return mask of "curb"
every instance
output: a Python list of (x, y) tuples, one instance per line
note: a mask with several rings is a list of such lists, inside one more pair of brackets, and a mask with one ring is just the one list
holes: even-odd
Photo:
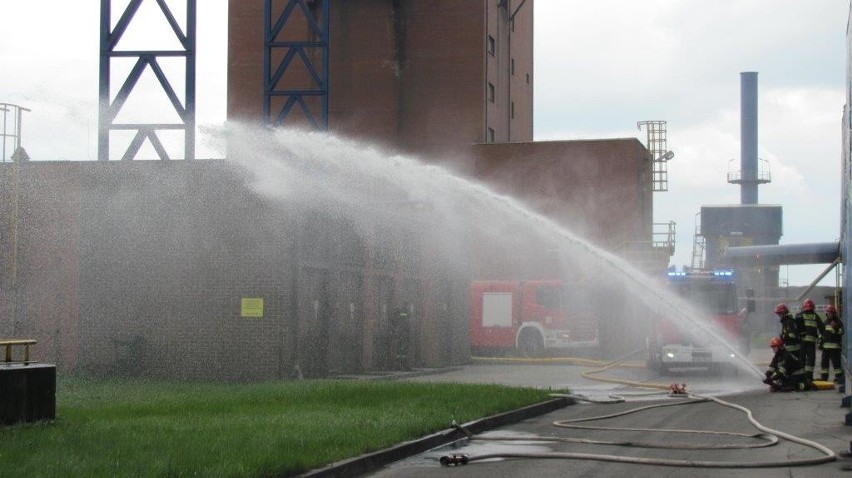
[[(466, 434), (456, 428), (449, 428), (433, 434), (414, 440), (401, 443), (395, 446), (342, 461), (298, 475), (300, 477), (321, 478), (332, 477), (336, 478), (358, 476), (368, 472), (377, 470), (383, 466), (420, 453), (466, 438)], [(574, 399), (567, 397), (561, 397), (555, 399), (473, 421), (460, 425), (472, 433), (476, 434), (550, 412), (576, 403)]]
[(407, 371), (396, 371), (380, 373), (353, 375), (338, 375), (329, 378), (341, 380), (394, 380), (445, 373), (461, 370), (463, 366), (452, 366), (450, 367), (415, 369)]

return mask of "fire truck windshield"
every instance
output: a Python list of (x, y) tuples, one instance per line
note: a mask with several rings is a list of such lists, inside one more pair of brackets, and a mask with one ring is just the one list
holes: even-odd
[(544, 285), (538, 286), (535, 290), (536, 296), (536, 303), (544, 308), (553, 309), (558, 309), (562, 307), (561, 289), (557, 286)]
[(706, 281), (686, 281), (688, 282), (670, 283), (677, 293), (692, 304), (711, 314), (720, 315), (728, 315), (737, 313), (737, 303), (734, 283)]

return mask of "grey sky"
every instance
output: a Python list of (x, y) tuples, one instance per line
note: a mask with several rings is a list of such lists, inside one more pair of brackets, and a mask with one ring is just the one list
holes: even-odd
[[(639, 120), (667, 120), (669, 147), (677, 154), (669, 164), (669, 192), (655, 193), (655, 222), (676, 221), (678, 232), (674, 265), (690, 264), (695, 221), (701, 205), (739, 203), (739, 187), (726, 183), (728, 168), (739, 170), (740, 71), (757, 71), (759, 92), (759, 157), (769, 162), (773, 182), (759, 187), (759, 203), (784, 206), (783, 243), (829, 242), (839, 238), (841, 126), (846, 66), (845, 37), (849, 2), (844, 0), (720, 0), (711, 2), (696, 0), (601, 0), (597, 2), (538, 0), (536, 6), (535, 135), (537, 140), (600, 137), (637, 137), (644, 142), (644, 134), (635, 127)], [(782, 267), (782, 280), (789, 275), (790, 284), (808, 284), (825, 266)]]
[[(759, 188), (759, 202), (784, 206), (784, 243), (823, 242), (839, 238), (841, 122), (846, 68), (845, 35), (849, 4), (846, 0), (596, 0), (536, 0), (535, 5), (535, 136), (537, 140), (615, 137), (644, 137), (635, 124), (644, 120), (667, 120), (670, 147), (677, 155), (669, 164), (669, 191), (655, 194), (655, 222), (677, 221), (678, 239), (674, 265), (690, 264), (695, 215), (703, 204), (734, 204), (739, 202), (739, 189), (724, 180), (729, 167), (739, 169), (739, 72), (759, 71), (759, 156), (771, 163), (772, 183)], [(22, 1), (0, 0), (4, 22), (0, 30), (0, 102), (15, 103), (33, 110), (24, 116), (24, 145), (34, 160), (94, 160), (97, 146), (98, 30), (99, 0), (53, 0)], [(224, 122), (227, 54), (227, 0), (200, 0), (198, 15), (198, 120), (201, 125)], [(158, 95), (138, 98), (140, 108), (128, 103), (128, 111), (143, 111), (133, 119), (152, 119), (170, 107)], [(792, 284), (807, 284), (824, 266), (782, 269)], [(202, 157), (220, 155), (200, 142), (197, 153)], [(129, 31), (127, 40), (129, 46), (142, 32)], [(126, 2), (116, 0), (113, 8), (120, 12)]]

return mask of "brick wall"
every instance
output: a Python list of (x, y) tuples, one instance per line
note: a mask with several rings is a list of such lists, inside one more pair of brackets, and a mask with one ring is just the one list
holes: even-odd
[[(344, 217), (268, 202), (244, 187), (241, 174), (222, 161), (27, 163), (17, 168), (18, 188), (15, 196), (15, 164), (0, 164), (0, 249), (3, 255), (0, 336), (38, 339), (33, 354), (38, 360), (58, 363), (61, 373), (76, 372), (237, 381), (348, 373), (391, 367), (384, 355), (389, 310), (406, 302), (414, 309), (417, 363), (448, 364), (466, 360), (466, 349), (435, 357), (420, 356), (432, 340), (442, 340), (449, 330), (423, 336), (420, 331), (434, 313), (420, 297), (426, 296), (417, 268), (419, 251), (411, 233), (363, 235)], [(263, 317), (242, 317), (242, 298), (263, 298)], [(15, 197), (19, 205), (18, 224), (13, 223)], [(18, 271), (14, 287), (10, 273), (13, 262)], [(465, 316), (456, 325), (465, 327)], [(17, 241), (17, 255), (10, 252)]]

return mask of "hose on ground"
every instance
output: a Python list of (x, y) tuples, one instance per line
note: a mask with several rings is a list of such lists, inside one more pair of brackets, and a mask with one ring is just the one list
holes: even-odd
[(771, 446), (778, 443), (778, 437), (819, 451), (825, 456), (784, 461), (749, 461), (743, 462), (721, 461), (683, 460), (674, 459), (631, 457), (616, 455), (562, 452), (515, 453), (507, 452), (472, 456), (456, 454), (445, 456), (440, 459), (441, 464), (447, 466), (455, 466), (483, 460), (499, 458), (575, 459), (662, 466), (704, 468), (772, 468), (816, 465), (834, 461), (838, 458), (833, 451), (818, 443), (788, 434), (762, 425), (753, 416), (749, 409), (717, 398), (689, 394), (690, 400), (648, 405), (609, 415), (569, 420), (561, 420), (554, 422), (554, 426), (574, 428), (579, 428), (575, 423), (611, 418), (654, 408), (712, 402), (745, 413), (750, 423), (762, 433), (753, 435), (713, 431), (661, 429), (582, 427), (588, 429), (646, 431), (740, 436), (762, 440), (764, 443), (740, 445), (730, 444), (698, 446), (672, 445), (657, 443), (592, 441), (573, 439), (558, 439), (550, 437), (519, 438), (515, 437), (479, 437), (467, 432), (469, 438), (479, 440), (561, 441), (669, 449), (713, 449), (751, 448)]
[(628, 358), (646, 352), (646, 349), (642, 348), (633, 351), (605, 364), (598, 368), (581, 372), (581, 376), (587, 379), (602, 382), (626, 385), (642, 388), (669, 390), (671, 385), (667, 384), (650, 382), (639, 382), (631, 380), (619, 379), (607, 377), (601, 377), (597, 375), (615, 367), (621, 366)]

